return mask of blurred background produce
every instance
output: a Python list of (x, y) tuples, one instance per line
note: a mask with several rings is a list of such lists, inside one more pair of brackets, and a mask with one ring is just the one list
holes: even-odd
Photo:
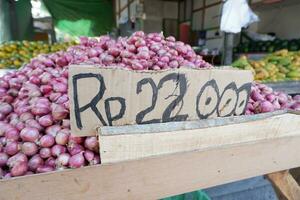
[(247, 69), (253, 71), (255, 80), (262, 82), (270, 82), (285, 81), (300, 80), (300, 51), (289, 51), (286, 49), (282, 49), (284, 50), (277, 51), (271, 54), (266, 55), (265, 57), (259, 60), (249, 60), (246, 56), (242, 56), (232, 64), (235, 67), (242, 69)]
[(18, 69), (24, 64), (29, 62), (31, 58), (33, 58), (40, 54), (44, 54), (63, 50), (66, 50), (68, 47), (76, 44), (76, 42), (70, 42), (54, 43), (53, 45), (49, 45), (48, 43), (41, 41), (29, 41), (23, 40), (25, 41), (13, 41), (5, 42), (0, 45), (0, 69)]
[(256, 52), (263, 53), (272, 53), (279, 50), (284, 49), (286, 49), (290, 51), (296, 51), (300, 50), (300, 39), (284, 40), (280, 39), (276, 39), (272, 41), (250, 41), (241, 43), (236, 47), (233, 49), (234, 53), (250, 53), (248, 52), (254, 53), (258, 53)]

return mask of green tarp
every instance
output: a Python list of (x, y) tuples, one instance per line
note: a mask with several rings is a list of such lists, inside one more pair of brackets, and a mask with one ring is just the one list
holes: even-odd
[(31, 13), (31, 4), (29, 0), (22, 0), (14, 1), (4, 0), (0, 0), (0, 43), (5, 41), (14, 40), (32, 40), (33, 38), (33, 23)]
[(9, 4), (7, 0), (0, 0), (0, 45), (3, 41), (7, 41), (11, 39), (10, 23), (9, 14)]
[(43, 0), (46, 7), (52, 16), (56, 28), (60, 31), (64, 32), (72, 36), (98, 36), (103, 34), (107, 34), (114, 27), (113, 0), (50, 0)]
[(183, 194), (170, 197), (162, 199), (160, 200), (210, 200), (210, 199), (206, 193), (201, 190), (197, 190), (199, 191), (196, 191), (188, 193)]
[(15, 15), (17, 26), (17, 30), (12, 29), (12, 31), (16, 31), (11, 34), (15, 37), (12, 39), (17, 40), (33, 40), (34, 31), (33, 28), (33, 20), (32, 16), (31, 11), (32, 6), (30, 1), (28, 0), (17, 0), (19, 1), (15, 1)]

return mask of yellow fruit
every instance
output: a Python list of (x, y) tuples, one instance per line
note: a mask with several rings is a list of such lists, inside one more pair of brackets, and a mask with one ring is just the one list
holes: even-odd
[(13, 64), (17, 66), (21, 65), (21, 62), (19, 60), (15, 60), (14, 59)]

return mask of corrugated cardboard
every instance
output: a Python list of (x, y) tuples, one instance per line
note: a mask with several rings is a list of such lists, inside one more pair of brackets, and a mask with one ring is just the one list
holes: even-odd
[(251, 71), (241, 70), (234, 70), (230, 68), (210, 69), (198, 69), (184, 68), (161, 71), (133, 71), (117, 68), (100, 68), (93, 66), (82, 65), (78, 66), (70, 66), (69, 73), (69, 87), (71, 128), (73, 135), (82, 136), (95, 135), (97, 127), (111, 125), (139, 124), (202, 119), (224, 116), (239, 115), (244, 112), (249, 96), (251, 85), (253, 78)]

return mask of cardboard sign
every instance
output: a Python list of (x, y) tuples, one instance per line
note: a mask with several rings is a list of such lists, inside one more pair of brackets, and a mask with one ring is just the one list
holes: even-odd
[(100, 68), (92, 66), (81, 65), (79, 66), (70, 66), (69, 71), (69, 87), (70, 107), (71, 129), (73, 134), (79, 136), (95, 135), (97, 127), (117, 125), (159, 123), (177, 121), (194, 120), (237, 115), (244, 113), (249, 97), (253, 77), (251, 71), (241, 70), (235, 70), (231, 68), (201, 69), (182, 68), (162, 71), (134, 71), (117, 68)]

